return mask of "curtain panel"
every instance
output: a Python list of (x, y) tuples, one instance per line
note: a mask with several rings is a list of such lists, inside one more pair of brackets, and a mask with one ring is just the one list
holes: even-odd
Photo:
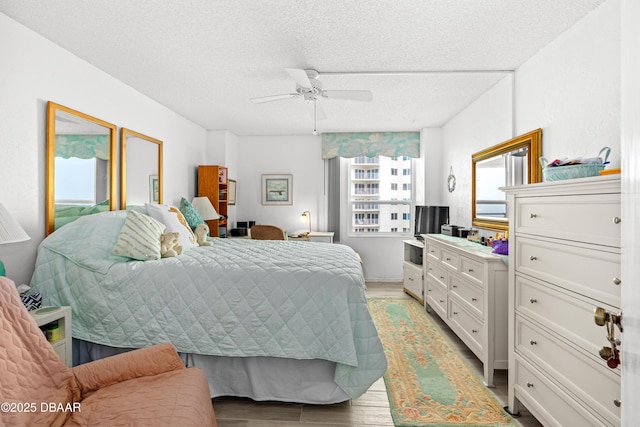
[(347, 133), (322, 133), (322, 159), (330, 159), (336, 157), (352, 158), (362, 155), (369, 157), (379, 156), (396, 157), (406, 156), (416, 158), (420, 157), (420, 132), (351, 132)]
[(104, 160), (109, 160), (110, 150), (110, 135), (56, 135), (55, 142), (55, 156), (67, 159), (73, 157), (84, 159), (98, 158)]

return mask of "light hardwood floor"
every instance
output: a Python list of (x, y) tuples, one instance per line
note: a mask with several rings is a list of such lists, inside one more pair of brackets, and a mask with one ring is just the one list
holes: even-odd
[[(360, 398), (334, 405), (317, 405), (270, 402), (255, 402), (248, 399), (230, 398), (220, 398), (212, 399), (219, 427), (336, 427), (359, 426), (392, 427), (393, 423), (389, 410), (389, 404), (384, 383), (381, 378)], [(402, 290), (402, 283), (379, 282), (368, 282), (367, 287), (367, 297), (386, 297), (409, 298)], [(482, 376), (482, 365), (475, 356), (436, 315), (431, 316), (451, 340), (480, 377)], [(507, 371), (497, 371), (494, 380), (497, 387), (490, 389), (502, 404), (506, 406), (507, 394)], [(518, 424), (524, 427), (542, 426), (536, 419), (522, 407), (521, 414), (516, 420)]]

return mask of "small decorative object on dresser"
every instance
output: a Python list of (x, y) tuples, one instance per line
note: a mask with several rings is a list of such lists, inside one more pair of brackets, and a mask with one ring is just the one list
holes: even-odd
[[(615, 321), (619, 320), (621, 276), (620, 175), (606, 175), (522, 186), (502, 188), (508, 194), (510, 231), (509, 276), (509, 371), (508, 404), (511, 412), (516, 414), (520, 402), (545, 425), (577, 426), (581, 425), (621, 425), (621, 374), (616, 347), (621, 344), (615, 336)], [(609, 332), (597, 325), (600, 320), (607, 324)], [(594, 311), (602, 317), (594, 319)]]
[(492, 254), (492, 249), (464, 239), (440, 234), (423, 235), (425, 243), (424, 255), (425, 273), (425, 304), (431, 307), (474, 353), (484, 365), (484, 378), (487, 386), (493, 387), (494, 369), (507, 369), (508, 362), (507, 343), (507, 267), (504, 256)]

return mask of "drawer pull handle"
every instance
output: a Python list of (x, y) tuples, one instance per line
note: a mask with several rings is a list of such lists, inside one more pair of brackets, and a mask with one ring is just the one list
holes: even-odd
[(530, 382), (526, 382), (528, 383), (526, 384), (528, 388), (534, 387), (534, 384)]
[(531, 344), (532, 346), (537, 344), (537, 341), (533, 340), (531, 340), (530, 342), (530, 346)]
[(458, 312), (453, 312), (453, 315), (458, 315)]
[(444, 303), (444, 300), (439, 300), (440, 303)]
[(472, 329), (472, 333), (477, 334), (478, 332), (478, 330)]
[(452, 285), (452, 288), (457, 288), (457, 285)]
[(478, 301), (477, 300), (477, 298), (472, 298), (471, 300), (474, 302)]
[(529, 215), (531, 219), (537, 218), (537, 214), (533, 213), (529, 213), (531, 214)]
[(537, 299), (533, 298), (531, 298), (530, 301), (531, 304), (537, 303), (538, 302)]
[(444, 280), (444, 276), (440, 276), (440, 279)]
[(613, 402), (616, 407), (621, 407), (622, 402), (621, 401), (620, 399), (614, 399), (614, 401)]
[(613, 220), (614, 224), (620, 224), (621, 222), (621, 218), (617, 217), (614, 217)]
[(451, 261), (451, 258), (447, 257), (446, 260), (447, 261)]
[(620, 279), (616, 277), (616, 278), (613, 279), (613, 283), (616, 285), (620, 285), (622, 281), (620, 280), (622, 279)]
[(409, 281), (413, 281), (415, 280), (411, 277), (409, 277), (408, 279)]
[(532, 261), (534, 261), (538, 259), (536, 256), (531, 256), (528, 258)]
[(473, 272), (474, 271), (471, 267), (470, 269), (469, 267), (468, 272)]

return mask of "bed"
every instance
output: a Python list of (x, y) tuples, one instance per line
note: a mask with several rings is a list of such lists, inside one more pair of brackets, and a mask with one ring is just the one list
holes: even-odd
[(44, 305), (69, 305), (73, 312), (74, 358), (83, 360), (103, 357), (123, 349), (139, 348), (162, 342), (173, 342), (186, 364), (200, 367), (207, 373), (212, 396), (240, 396), (254, 399), (326, 404), (360, 397), (386, 370), (386, 358), (367, 306), (363, 275), (357, 254), (345, 245), (294, 241), (266, 241), (246, 239), (213, 239), (213, 245), (193, 247), (176, 257), (150, 261), (134, 261), (111, 253), (127, 214), (124, 210), (81, 217), (51, 234), (40, 244), (31, 286), (42, 294)]

